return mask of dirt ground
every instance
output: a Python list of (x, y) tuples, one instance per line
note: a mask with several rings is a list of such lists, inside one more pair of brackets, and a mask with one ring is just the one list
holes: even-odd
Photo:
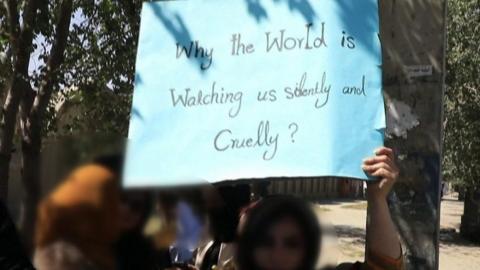
[[(321, 264), (334, 264), (337, 262), (343, 262), (362, 261), (364, 257), (365, 231), (366, 217), (366, 201), (357, 200), (355, 201), (338, 201), (318, 204), (316, 209), (321, 218), (325, 230), (332, 232), (326, 239), (323, 248), (324, 251), (328, 250), (328, 254), (325, 254)], [(463, 202), (457, 201), (455, 195), (443, 197), (441, 208), (440, 259), (440, 270), (465, 269), (480, 269), (480, 245), (476, 245), (463, 239), (458, 235), (460, 224), (461, 216), (463, 212)]]
[(458, 233), (460, 227), (461, 217), (463, 213), (463, 202), (459, 202), (456, 198), (456, 196), (446, 196), (443, 201), (442, 199), (441, 212), (440, 252), (440, 270), (455, 269), (480, 269), (480, 245), (476, 245), (461, 238)]

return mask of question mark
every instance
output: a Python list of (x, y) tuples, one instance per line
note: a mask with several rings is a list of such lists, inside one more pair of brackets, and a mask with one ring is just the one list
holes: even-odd
[(296, 132), (297, 134), (298, 129), (299, 129), (297, 124), (293, 122), (289, 125), (289, 129), (291, 130), (293, 125), (294, 129), (294, 130), (291, 134), (291, 138), (293, 143), (295, 142), (294, 138), (293, 138), (295, 134)]

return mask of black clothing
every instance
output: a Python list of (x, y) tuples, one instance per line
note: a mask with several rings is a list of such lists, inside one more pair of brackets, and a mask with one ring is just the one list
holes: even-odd
[(23, 247), (19, 238), (17, 230), (14, 224), (4, 203), (0, 199), (0, 269), (5, 270), (35, 270), (29, 259)]
[(116, 246), (117, 264), (119, 270), (136, 270), (140, 269), (145, 270), (158, 270), (167, 268), (171, 266), (170, 256), (167, 250), (160, 252), (155, 251), (152, 244), (139, 232), (126, 233), (121, 237)]

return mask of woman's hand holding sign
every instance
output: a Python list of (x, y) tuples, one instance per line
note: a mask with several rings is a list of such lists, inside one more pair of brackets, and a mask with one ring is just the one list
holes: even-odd
[(381, 256), (388, 257), (394, 260), (401, 257), (402, 253), (397, 231), (391, 218), (390, 213), (386, 199), (397, 179), (399, 174), (399, 170), (395, 162), (393, 150), (385, 147), (381, 147), (375, 151), (375, 156), (365, 159), (362, 167), (365, 172), (372, 176), (379, 177), (378, 181), (367, 182), (367, 193), (369, 212), (369, 223), (367, 226), (367, 264), (369, 264), (369, 259), (373, 256)]
[(379, 181), (371, 182), (368, 183), (368, 196), (374, 199), (385, 199), (388, 195), (393, 186), (397, 179), (399, 174), (399, 169), (395, 163), (395, 159), (394, 154), (392, 149), (385, 147), (381, 147), (375, 151), (375, 156), (365, 159), (362, 166), (363, 170), (370, 175), (379, 178)]

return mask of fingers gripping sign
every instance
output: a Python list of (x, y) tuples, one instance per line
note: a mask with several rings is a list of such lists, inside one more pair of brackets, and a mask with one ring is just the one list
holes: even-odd
[(385, 199), (388, 195), (391, 190), (397, 179), (399, 174), (399, 170), (397, 165), (396, 165), (394, 153), (392, 149), (386, 147), (382, 147), (375, 150), (375, 156), (367, 158), (363, 161), (362, 168), (366, 173), (374, 177), (378, 177), (378, 181), (370, 182), (368, 184), (368, 190), (369, 196), (380, 199)]

